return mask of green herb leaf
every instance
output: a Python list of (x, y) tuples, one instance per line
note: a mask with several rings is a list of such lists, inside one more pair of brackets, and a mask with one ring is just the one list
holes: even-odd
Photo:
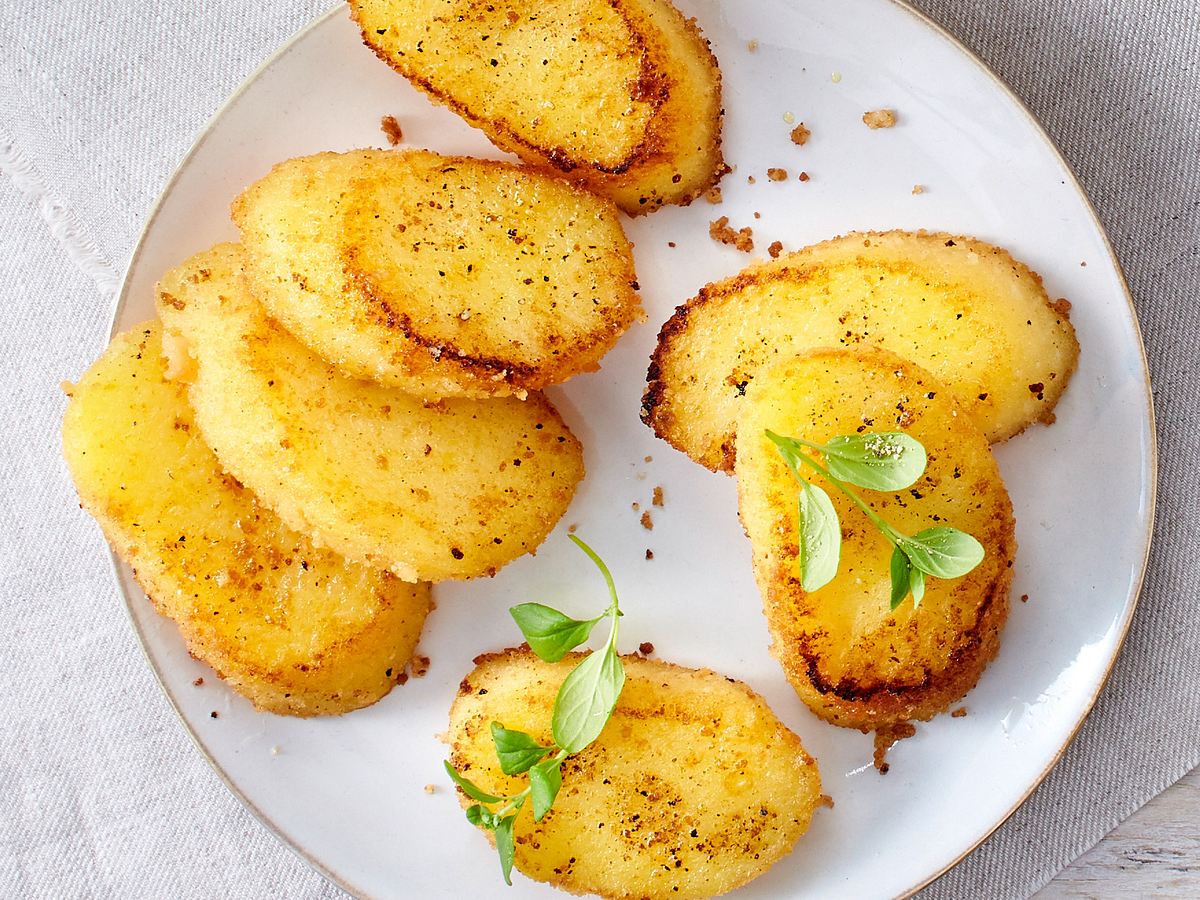
[(826, 585), (836, 576), (840, 562), (841, 532), (837, 514), (829, 496), (823, 489), (806, 481), (801, 481), (798, 499), (798, 543), (802, 585), (805, 591), (812, 592)]
[(925, 574), (919, 569), (913, 568), (910, 572), (910, 590), (912, 594), (914, 610), (918, 607), (925, 593)]
[(891, 588), (890, 608), (894, 610), (900, 606), (909, 594), (913, 569), (908, 557), (900, 547), (896, 546), (893, 551), (890, 564)]
[(499, 855), (503, 875), (506, 885), (512, 886), (511, 875), (514, 862), (514, 840), (512, 832), (516, 817), (515, 813), (500, 820), (495, 826), (494, 831), (496, 848)]
[(985, 550), (975, 538), (954, 528), (940, 526), (925, 530), (913, 536), (901, 538), (900, 544), (915, 568), (934, 577), (946, 579), (958, 578), (972, 571), (985, 558)]
[(596, 739), (609, 720), (623, 686), (625, 675), (623, 665), (611, 644), (601, 651), (591, 653), (569, 674), (560, 687), (555, 704), (552, 722), (552, 731), (556, 744), (569, 754), (577, 753)]
[(562, 784), (561, 767), (561, 759), (549, 759), (535, 765), (529, 770), (532, 805), (535, 822), (540, 822), (553, 805)]
[(584, 621), (573, 619), (554, 609), (537, 603), (525, 603), (511, 608), (510, 613), (533, 651), (540, 658), (548, 662), (557, 662), (573, 649), (587, 640), (593, 627), (600, 618)]
[(466, 811), (466, 818), (472, 824), (478, 826), (491, 827), (490, 820), (490, 813), (484, 806), (476, 804), (469, 807)]
[(925, 449), (917, 440), (902, 432), (883, 432), (858, 435), (845, 435), (832, 438), (822, 449), (830, 473), (839, 480), (867, 489), (882, 491), (898, 491), (908, 488), (918, 480), (926, 468), (927, 458)]
[(490, 727), (492, 736), (502, 771), (507, 775), (517, 775), (527, 771), (536, 763), (552, 751), (552, 748), (540, 746), (530, 735), (520, 731), (507, 729), (498, 722), (492, 722)]
[(461, 788), (468, 797), (481, 803), (490, 804), (501, 802), (502, 798), (484, 792), (454, 769), (449, 762), (444, 761), (444, 768), (453, 781)]

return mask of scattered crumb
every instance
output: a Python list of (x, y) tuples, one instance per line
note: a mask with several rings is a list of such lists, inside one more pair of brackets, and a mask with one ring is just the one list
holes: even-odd
[(640, 472), (635, 475), (636, 480), (640, 481), (644, 481), (647, 477), (645, 472)]
[(1027, 603), (1029, 599), (1029, 595), (1027, 594), (1022, 594), (1019, 600), (1023, 603)]
[(710, 237), (714, 240), (724, 244), (734, 246), (737, 250), (750, 253), (753, 249), (752, 231), (748, 226), (736, 231), (729, 225), (729, 220), (727, 216), (723, 216), (710, 223), (709, 229)]
[(956, 709), (951, 712), (951, 717), (955, 718), (959, 718), (963, 717), (967, 715), (967, 708), (963, 706)]
[(1069, 315), (1072, 305), (1066, 298), (1060, 298), (1050, 304), (1051, 308), (1055, 310), (1055, 312), (1064, 317)]
[(433, 734), (433, 738), (437, 741), (444, 744), (448, 744), (449, 742), (448, 732), (444, 731), (442, 732), (438, 732)]
[(635, 501), (631, 505), (632, 511), (636, 512), (640, 510), (640, 504)]
[(210, 717), (214, 719), (220, 718), (219, 717), (219, 712), (214, 710), (210, 712)]
[(651, 549), (647, 548), (645, 552), (645, 560), (649, 561), (654, 559), (654, 554)]
[(784, 168), (776, 167), (772, 167), (767, 169), (768, 180), (775, 182), (780, 182), (788, 180), (788, 171)]
[(748, 51), (752, 53), (757, 52), (759, 45), (758, 41), (756, 39), (752, 39), (747, 43), (747, 47)]
[(649, 463), (653, 462), (653, 457), (649, 455), (646, 455), (643, 459), (644, 463)]
[(73, 397), (74, 386), (70, 381), (64, 380), (60, 382), (59, 387), (63, 394), (69, 398)]
[(660, 508), (664, 506), (664, 494), (662, 486), (655, 486), (653, 490), (652, 505)]
[(1085, 261), (1081, 261), (1080, 265), (1081, 267), (1085, 267), (1087, 266), (1087, 262)]
[(706, 191), (705, 198), (709, 203), (714, 205), (722, 203), (723, 199), (721, 188), (718, 186), (713, 186)]
[(668, 241), (666, 245), (670, 248), (674, 248), (677, 246), (675, 241)]
[(751, 176), (747, 176), (747, 183), (751, 185), (756, 184), (756, 180), (754, 176), (750, 175)]
[(783, 115), (783, 119), (786, 124), (793, 124), (795, 121), (795, 115), (790, 111), (785, 111)]
[(436, 789), (434, 784), (430, 783), (425, 785), (423, 789), (426, 794), (434, 794)]
[(202, 676), (198, 677), (192, 682), (193, 686), (199, 687), (204, 685), (205, 681)]
[(388, 142), (392, 146), (396, 146), (403, 141), (403, 133), (399, 122), (394, 116), (386, 115), (381, 118), (380, 127)]
[(406, 684), (409, 679), (409, 674), (405, 671), (401, 671), (395, 678), (397, 685), (402, 685)]
[(646, 656), (653, 654), (655, 649), (653, 644), (650, 642), (643, 642), (638, 646), (638, 651), (641, 655)]
[(822, 794), (819, 799), (818, 805), (826, 808), (833, 809), (835, 805), (833, 798), (826, 794)]
[(568, 527), (568, 534), (575, 534), (578, 528), (578, 523), (571, 523)]
[(650, 513), (648, 510), (643, 512), (640, 518), (640, 522), (643, 528), (647, 530), (653, 530), (654, 524)]
[(798, 146), (802, 146), (807, 143), (811, 135), (811, 132), (802, 121), (794, 127), (790, 133), (791, 141)]
[(805, 171), (801, 171), (797, 179), (801, 182), (809, 182), (810, 178), (809, 174)]
[(834, 71), (831, 75), (831, 81), (836, 84), (841, 82), (842, 78), (842, 74), (838, 71)]
[(772, 259), (777, 258), (781, 253), (783, 249), (783, 245), (780, 241), (776, 240), (769, 245), (767, 252)]
[(911, 193), (914, 195), (919, 195), (924, 193), (925, 189), (923, 185), (919, 184), (915, 184), (912, 189)]
[(414, 656), (411, 666), (411, 672), (413, 677), (421, 678), (427, 674), (430, 666), (430, 661), (429, 657), (423, 656)]
[(753, 215), (756, 220), (761, 219), (761, 212), (757, 211), (756, 210), (753, 214)]
[(863, 114), (862, 120), (870, 129), (881, 129), (894, 127), (897, 121), (895, 111), (885, 108), (883, 109), (869, 111)]
[(875, 731), (873, 761), (875, 768), (882, 774), (886, 774), (890, 767), (886, 760), (887, 753), (894, 744), (901, 740), (912, 737), (916, 732), (916, 728), (912, 723), (905, 722), (878, 729)]
[(277, 756), (282, 753), (282, 749), (279, 745), (275, 745), (270, 748), (270, 756)]

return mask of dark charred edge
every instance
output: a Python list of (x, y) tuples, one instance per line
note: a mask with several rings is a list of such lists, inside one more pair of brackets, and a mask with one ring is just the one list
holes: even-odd
[[(850, 703), (868, 703), (881, 696), (906, 699), (944, 686), (957, 684), (964, 678), (979, 660), (979, 651), (986, 644), (986, 633), (991, 625), (989, 616), (997, 598), (1007, 596), (1010, 586), (1006, 577), (992, 584), (985, 601), (979, 605), (975, 624), (963, 634), (958, 644), (950, 653), (949, 665), (937, 676), (926, 667), (924, 676), (918, 684), (900, 685), (886, 683), (873, 687), (864, 686), (851, 677), (844, 677), (835, 683), (828, 681), (820, 672), (818, 657), (807, 649), (807, 639), (801, 638), (798, 642), (798, 654), (803, 661), (805, 674), (812, 687), (823, 695), (830, 695)], [(978, 678), (980, 672), (975, 672), (974, 678)]]
[[(638, 95), (649, 85), (656, 85), (650, 95), (652, 111), (647, 123), (646, 136), (618, 164), (605, 166), (593, 160), (573, 159), (564, 148), (545, 148), (520, 137), (506, 126), (478, 116), (421, 77), (403, 67), (383, 50), (372, 43), (369, 31), (360, 20), (357, 7), (351, 3), (351, 17), (359, 28), (363, 42), (378, 58), (429, 96), (449, 108), (473, 126), (491, 136), (496, 133), (512, 148), (519, 148), (557, 171), (568, 174), (580, 169), (594, 170), (607, 175), (622, 175), (636, 165), (652, 157), (657, 136), (652, 124), (661, 114), (669, 89), (661, 73), (653, 66), (641, 36), (617, 0), (608, 0), (609, 4), (628, 26), (638, 51), (641, 71), (637, 85)], [(630, 100), (645, 101), (646, 97), (631, 94)]]
[[(817, 267), (808, 260), (814, 252), (851, 239), (882, 239), (901, 236), (941, 241), (945, 247), (957, 247), (998, 257), (1022, 277), (1027, 277), (1034, 283), (1046, 306), (1067, 329), (1075, 349), (1069, 369), (1057, 381), (1045, 414), (1051, 414), (1064, 393), (1078, 366), (1079, 349), (1074, 327), (1069, 319), (1070, 303), (1064, 299), (1052, 301), (1046, 291), (1042, 277), (1016, 258), (1006, 249), (972, 237), (925, 230), (891, 229), (887, 231), (861, 231), (848, 232), (796, 250), (767, 262), (753, 262), (734, 276), (705, 285), (695, 296), (679, 306), (661, 328), (647, 373), (647, 386), (643, 395), (640, 418), (662, 440), (690, 456), (687, 450), (675, 443), (667, 433), (674, 423), (674, 415), (670, 408), (670, 390), (663, 376), (666, 361), (674, 349), (674, 342), (686, 332), (691, 313), (707, 304), (716, 304), (730, 301), (747, 288), (773, 281), (804, 281)], [(719, 447), (722, 465), (714, 470), (703, 460), (692, 459), (710, 470), (732, 473), (736, 454), (733, 444), (726, 439)], [(999, 443), (1023, 432), (1023, 428), (991, 443)]]
[[(618, 315), (612, 315), (609, 309), (604, 310), (599, 325), (574, 339), (572, 346), (577, 356), (585, 359), (572, 367), (557, 361), (550, 363), (524, 363), (495, 356), (468, 353), (452, 341), (429, 337), (415, 328), (409, 315), (395, 311), (374, 284), (370, 276), (357, 266), (357, 249), (351, 245), (342, 251), (343, 273), (348, 280), (347, 288), (362, 297), (366, 304), (378, 310), (377, 322), (395, 333), (414, 346), (428, 352), (433, 368), (450, 368), (487, 384), (503, 383), (517, 390), (537, 391), (561, 382), (600, 360), (637, 319), (641, 306), (638, 297), (631, 253), (627, 253), (629, 277), (616, 279), (628, 287), (628, 294), (622, 298)], [(490, 163), (492, 167), (521, 172), (520, 168), (502, 162), (446, 157), (450, 163)], [(606, 200), (587, 193), (588, 198), (608, 204)]]

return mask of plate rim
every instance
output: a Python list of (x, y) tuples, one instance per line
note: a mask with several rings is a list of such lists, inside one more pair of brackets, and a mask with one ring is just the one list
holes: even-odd
[[(991, 837), (1037, 790), (1073, 744), (1109, 680), (1122, 651), (1142, 595), (1155, 531), (1158, 488), (1158, 444), (1152, 378), (1139, 316), (1123, 268), (1106, 229), (1072, 165), (1023, 99), (973, 50), (941, 24), (905, 0), (881, 0), (904, 13), (964, 56), (1012, 103), (1045, 144), (1069, 178), (1068, 184), (1083, 204), (1115, 272), (1136, 338), (1148, 424), (1148, 475), (1141, 560), (1126, 599), (1126, 612), (1118, 627), (1119, 634), (1105, 670), (1059, 749), (1016, 801), (977, 840), (935, 872), (897, 895), (898, 900), (909, 898), (950, 871)], [(311, 19), (264, 59), (213, 112), (168, 177), (151, 208), (126, 265), (111, 306), (109, 340), (117, 334), (117, 324), (129, 300), (133, 270), (140, 264), (148, 238), (184, 170), (209, 140), (217, 124), (266, 71), (291, 52), (304, 37), (346, 11), (340, 3)], [(147, 636), (134, 611), (135, 600), (126, 589), (121, 573), (124, 565), (110, 547), (108, 557), (112, 574), (143, 656), (180, 723), (205, 761), (233, 796), (269, 833), (323, 878), (352, 896), (369, 900), (370, 895), (327, 867), (315, 855), (295, 841), (234, 783), (184, 716), (179, 701), (166, 682), (151, 653)]]

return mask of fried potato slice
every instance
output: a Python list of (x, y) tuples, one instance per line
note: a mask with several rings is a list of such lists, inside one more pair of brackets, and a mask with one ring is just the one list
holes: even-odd
[(491, 574), (511, 560), (536, 548), (565, 511), (583, 471), (581, 447), (546, 398), (534, 393), (527, 399), (447, 400), (429, 405), (399, 390), (344, 377), (268, 317), (240, 280), (241, 249), (228, 243), (200, 254), (162, 278), (157, 303), (168, 334), (173, 371), (192, 381), (189, 393), (198, 425), (226, 469), (253, 491), (289, 525), (349, 558), (386, 567), (406, 581), (435, 581)]
[(461, 0), (350, 0), (350, 8), (368, 46), (418, 88), (485, 132), (494, 143), (529, 164), (550, 168), (616, 202), (631, 216), (652, 211), (666, 204), (687, 203), (712, 186), (727, 171), (721, 152), (721, 85), (718, 64), (694, 20), (686, 19), (666, 0), (515, 0), (485, 4)]
[[(548, 882), (576, 894), (593, 893), (609, 898), (702, 898), (727, 892), (759, 876), (789, 852), (807, 828), (822, 796), (817, 766), (795, 736), (747, 686), (708, 670), (693, 670), (629, 655), (623, 658), (627, 680), (612, 718), (595, 743), (563, 762), (562, 788), (550, 812), (537, 824), (528, 808), (521, 811), (514, 825), (516, 868), (534, 880)], [(544, 745), (552, 743), (550, 727), (557, 689), (581, 656), (573, 653), (558, 664), (546, 663), (524, 649), (478, 657), (476, 669), (464, 679), (450, 713), (451, 763), (484, 790), (504, 796), (524, 789), (523, 778), (505, 776), (499, 768), (490, 729), (492, 721), (528, 733)]]
[(232, 212), (246, 248), (247, 269), (254, 291), (270, 313), (302, 341), (351, 376), (374, 379), (429, 399), (454, 396), (522, 395), (598, 367), (599, 361), (634, 321), (642, 319), (631, 249), (612, 205), (568, 184), (509, 164), (411, 151), (366, 150), (340, 154), (326, 153), (282, 162), (235, 200)]
[(428, 584), (406, 584), (385, 570), (348, 561), (291, 529), (223, 469), (196, 429), (183, 385), (165, 380), (159, 323), (152, 322), (119, 336), (72, 390), (63, 425), (64, 453), (84, 508), (95, 517), (114, 550), (129, 564), (158, 611), (178, 624), (191, 654), (213, 667), (224, 680), (261, 710), (297, 716), (339, 714), (368, 705), (387, 694), (411, 658), (431, 603)]
[[(1016, 547), (1012, 506), (986, 439), (943, 384), (918, 366), (880, 349), (819, 349), (762, 371), (737, 420), (737, 472), (740, 516), (753, 548), (754, 567), (776, 655), (799, 696), (815, 713), (833, 723), (866, 730), (934, 716), (971, 689), (996, 652), (1005, 620)], [(915, 611), (911, 598), (890, 611), (890, 543), (844, 495), (825, 484), (839, 516), (843, 540), (839, 572), (831, 583), (809, 594), (802, 590), (798, 566), (797, 483), (765, 431), (820, 443), (842, 434), (903, 430), (923, 443), (929, 459), (925, 474), (909, 489), (896, 494), (857, 490), (885, 522), (910, 536), (940, 523), (968, 532), (983, 544), (986, 559), (969, 574), (956, 580), (927, 579), (925, 596)]]
[(664, 324), (649, 369), (641, 416), (657, 435), (712, 471), (733, 471), (735, 422), (745, 398), (753, 396), (761, 371), (775, 362), (816, 347), (881, 346), (923, 366), (949, 387), (991, 442), (1006, 440), (1036, 421), (1048, 422), (1075, 368), (1079, 350), (1065, 300), (1051, 303), (1038, 276), (1002, 249), (971, 238), (939, 233), (893, 231), (849, 234), (749, 268), (733, 278), (707, 286)]

